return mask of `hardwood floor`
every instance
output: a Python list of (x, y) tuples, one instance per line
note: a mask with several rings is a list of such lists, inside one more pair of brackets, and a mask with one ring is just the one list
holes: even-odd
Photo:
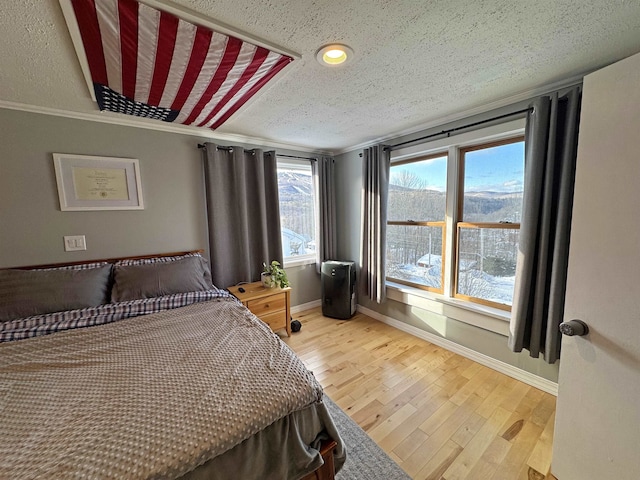
[(346, 412), (414, 479), (445, 480), (538, 480), (555, 478), (549, 474), (555, 412), (555, 397), (502, 374), (359, 313), (350, 320), (339, 320), (322, 317), (320, 307), (294, 315), (302, 324), (302, 330), (283, 340), (297, 353), (323, 386), (326, 394)]

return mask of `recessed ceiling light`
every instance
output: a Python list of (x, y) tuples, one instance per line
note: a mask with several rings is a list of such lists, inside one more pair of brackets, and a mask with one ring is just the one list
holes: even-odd
[(327, 66), (335, 66), (343, 64), (346, 62), (351, 60), (353, 56), (353, 50), (348, 46), (341, 44), (332, 44), (321, 47), (316, 54), (317, 61), (322, 65)]

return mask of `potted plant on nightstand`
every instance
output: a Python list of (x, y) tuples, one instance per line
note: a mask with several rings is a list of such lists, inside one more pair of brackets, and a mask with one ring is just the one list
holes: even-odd
[(273, 260), (270, 264), (263, 263), (263, 271), (261, 274), (261, 280), (263, 285), (268, 288), (281, 287), (279, 288), (289, 287), (289, 282), (286, 273), (278, 261)]

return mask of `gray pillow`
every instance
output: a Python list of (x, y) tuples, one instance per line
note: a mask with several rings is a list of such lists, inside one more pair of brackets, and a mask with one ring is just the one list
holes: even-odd
[(108, 302), (108, 291), (111, 266), (107, 265), (102, 267), (80, 270), (26, 270), (10, 269), (0, 270), (0, 321), (6, 321), (36, 315), (96, 306)]
[(201, 257), (193, 256), (169, 262), (125, 266), (119, 265), (114, 265), (114, 282), (111, 294), (112, 303), (145, 298), (149, 298), (178, 293), (208, 290), (212, 288), (211, 277), (206, 261)]

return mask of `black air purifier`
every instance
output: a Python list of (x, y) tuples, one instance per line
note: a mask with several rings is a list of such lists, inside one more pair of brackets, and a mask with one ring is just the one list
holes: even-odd
[(341, 319), (349, 319), (356, 313), (356, 285), (355, 262), (330, 261), (326, 261), (322, 263), (321, 274), (322, 312), (324, 316)]

